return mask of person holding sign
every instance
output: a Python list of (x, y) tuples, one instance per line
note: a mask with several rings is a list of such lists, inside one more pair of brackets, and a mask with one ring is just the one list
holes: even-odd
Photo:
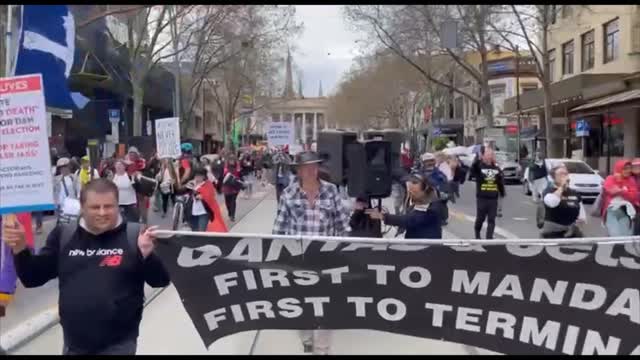
[(154, 232), (157, 227), (151, 227), (142, 232), (139, 224), (129, 223), (120, 215), (118, 205), (118, 189), (114, 183), (106, 179), (96, 179), (85, 184), (80, 195), (82, 209), (80, 222), (57, 226), (49, 235), (44, 246), (36, 256), (28, 250), (26, 241), (31, 225), (20, 222), (17, 226), (3, 223), (3, 242), (12, 249), (18, 277), (25, 287), (32, 288), (42, 286), (52, 279), (59, 278), (59, 310), (64, 342), (63, 355), (132, 355), (136, 354), (139, 326), (143, 311), (145, 283), (153, 287), (165, 287), (170, 283), (169, 275), (160, 259), (154, 254), (155, 244)]
[[(279, 203), (273, 230), (274, 235), (347, 236), (351, 230), (349, 225), (350, 219), (349, 212), (345, 206), (336, 186), (319, 178), (319, 171), (322, 160), (316, 153), (308, 151), (297, 154), (293, 164), (297, 169), (297, 179), (283, 191)], [(301, 335), (305, 353), (312, 352), (316, 354), (328, 354), (330, 343), (330, 335), (329, 330), (302, 330)]]

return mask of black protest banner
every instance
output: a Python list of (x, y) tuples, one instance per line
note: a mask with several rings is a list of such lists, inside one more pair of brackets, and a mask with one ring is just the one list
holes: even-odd
[(509, 354), (640, 354), (640, 298), (638, 276), (640, 268), (639, 243), (560, 246), (526, 245), (453, 246), (429, 245), (372, 244), (260, 238), (184, 236), (160, 240), (156, 251), (168, 268), (184, 306), (207, 347), (219, 338), (242, 331), (265, 329), (371, 329), (460, 343)]

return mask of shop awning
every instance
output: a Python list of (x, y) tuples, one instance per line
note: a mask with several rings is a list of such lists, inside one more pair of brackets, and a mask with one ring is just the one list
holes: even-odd
[(640, 99), (640, 89), (634, 89), (636, 90), (631, 90), (599, 99), (577, 107), (569, 111), (571, 112), (581, 111), (583, 110), (592, 109), (625, 102)]

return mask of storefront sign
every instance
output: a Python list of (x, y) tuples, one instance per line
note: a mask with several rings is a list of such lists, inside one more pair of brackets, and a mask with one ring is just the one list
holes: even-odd
[(180, 133), (179, 118), (175, 117), (171, 118), (155, 119), (156, 140), (157, 152), (158, 158), (177, 158), (181, 155), (180, 142)]
[(43, 89), (42, 78), (40, 74), (22, 76), (0, 79), (0, 214), (50, 210), (54, 209), (50, 153), (47, 129), (47, 120)]

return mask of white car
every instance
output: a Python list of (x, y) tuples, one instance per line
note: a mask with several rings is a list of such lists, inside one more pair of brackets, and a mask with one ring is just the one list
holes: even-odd
[[(583, 200), (594, 201), (601, 191), (604, 180), (597, 170), (595, 170), (583, 161), (572, 159), (559, 159), (545, 159), (545, 164), (548, 171), (557, 165), (562, 164), (566, 166), (569, 173), (569, 187), (580, 194)], [(527, 167), (524, 172), (522, 182), (525, 195), (531, 195), (531, 189), (528, 181), (529, 175), (529, 168)], [(549, 182), (553, 182), (550, 175), (546, 178)]]

